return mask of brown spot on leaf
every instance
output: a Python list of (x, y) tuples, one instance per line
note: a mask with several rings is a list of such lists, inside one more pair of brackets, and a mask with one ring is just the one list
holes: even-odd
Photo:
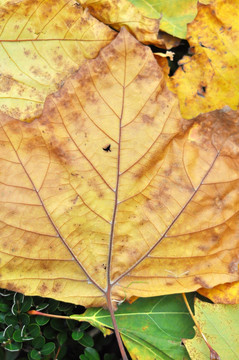
[(23, 293), (26, 291), (26, 287), (25, 285), (17, 286), (16, 284), (9, 282), (8, 282), (5, 287), (7, 289), (11, 291), (13, 291)]
[(14, 85), (15, 85), (15, 81), (10, 77), (2, 76), (0, 76), (0, 92), (9, 92)]
[(237, 258), (235, 259), (230, 263), (228, 267), (229, 273), (237, 273), (238, 271), (239, 259)]
[(40, 285), (39, 290), (40, 294), (44, 295), (48, 290), (48, 288), (46, 284), (45, 283), (44, 281), (41, 286)]
[(79, 196), (80, 195), (77, 195), (72, 201), (73, 204), (76, 204), (77, 200), (78, 202)]
[(218, 235), (217, 235), (213, 235), (211, 239), (211, 241), (216, 243), (217, 241), (218, 243), (219, 237)]
[(146, 114), (145, 113), (142, 117), (143, 122), (149, 124), (153, 123), (154, 119), (150, 116)]
[[(59, 162), (64, 165), (70, 162), (71, 159), (69, 154), (68, 154), (63, 150), (63, 146), (60, 145), (62, 144), (57, 144), (57, 142), (53, 140), (51, 144), (52, 145), (51, 150), (52, 155), (53, 155), (57, 158), (58, 162)], [(56, 146), (57, 145), (59, 146)]]
[(210, 287), (201, 277), (197, 276), (194, 278), (194, 283), (199, 284), (201, 287), (206, 288), (210, 288)]
[(29, 56), (30, 54), (30, 50), (26, 50), (25, 48), (24, 52), (25, 56)]
[(206, 252), (207, 251), (209, 247), (205, 245), (201, 245), (197, 247), (199, 248), (198, 249), (202, 251), (202, 252)]
[(58, 282), (54, 283), (54, 285), (52, 289), (52, 291), (56, 293), (60, 291), (62, 288), (62, 283)]
[[(139, 179), (143, 176), (145, 175), (145, 171), (147, 171), (149, 172), (152, 168), (156, 166), (156, 164), (159, 164), (164, 155), (164, 153), (163, 151), (159, 152), (158, 149), (155, 149), (147, 163), (146, 162), (145, 167), (140, 167), (134, 174), (134, 178)], [(145, 170), (146, 169), (148, 170)]]

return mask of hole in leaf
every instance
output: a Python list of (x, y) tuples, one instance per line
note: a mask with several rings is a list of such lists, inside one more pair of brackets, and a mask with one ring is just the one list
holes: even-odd
[(205, 97), (206, 90), (207, 86), (201, 85), (200, 90), (197, 91), (197, 95), (201, 97)]

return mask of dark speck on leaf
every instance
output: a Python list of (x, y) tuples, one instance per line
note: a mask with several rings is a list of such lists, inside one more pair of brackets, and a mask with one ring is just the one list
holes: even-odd
[(111, 152), (111, 144), (107, 145), (107, 146), (102, 148), (103, 150), (107, 152)]

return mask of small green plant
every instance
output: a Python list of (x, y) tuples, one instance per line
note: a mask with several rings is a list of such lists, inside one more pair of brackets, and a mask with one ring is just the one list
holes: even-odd
[[(85, 309), (79, 306), (50, 299), (38, 297), (25, 296), (19, 293), (3, 290), (0, 291), (0, 359), (3, 360), (71, 360), (76, 359), (76, 353), (80, 360), (100, 360), (103, 346), (108, 346), (113, 339), (110, 336), (105, 339), (98, 329), (95, 329), (86, 322), (81, 323), (71, 320), (29, 315), (28, 310), (33, 309), (60, 316), (67, 316), (76, 312), (81, 313)], [(106, 353), (102, 355), (104, 360), (112, 360), (116, 359), (115, 355)]]

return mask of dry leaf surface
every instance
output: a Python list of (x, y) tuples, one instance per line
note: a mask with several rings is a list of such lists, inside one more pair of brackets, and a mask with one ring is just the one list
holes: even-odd
[[(119, 30), (124, 26), (141, 42), (147, 44), (152, 44), (160, 46), (164, 46), (165, 42), (163, 36), (159, 40), (158, 36), (159, 26), (159, 20), (157, 19), (149, 18), (143, 15), (130, 1), (126, 0), (101, 0), (97, 1), (93, 0), (78, 0), (83, 6), (88, 8), (92, 15), (104, 23), (109, 25), (118, 30)], [(166, 36), (166, 43), (173, 43), (171, 36), (168, 40)]]
[(77, 70), (85, 60), (96, 57), (100, 49), (108, 44), (115, 37), (115, 32), (105, 25), (94, 18), (87, 12), (77, 6), (75, 0), (61, 0), (57, 1), (49, 0), (35, 0), (7, 1), (0, 1), (0, 59), (0, 110), (17, 119), (24, 119), (31, 120), (41, 114), (46, 96), (53, 92), (63, 84), (63, 79)]
[(179, 98), (182, 115), (186, 118), (192, 118), (201, 113), (223, 108), (226, 104), (233, 109), (238, 109), (239, 97), (239, 88), (238, 84), (239, 70), (238, 62), (239, 52), (239, 25), (238, 21), (239, 1), (232, 1), (212, 0), (209, 5), (199, 5), (197, 17), (188, 27), (188, 31), (187, 38), (190, 44), (194, 49), (194, 55), (191, 57), (185, 56), (180, 62), (181, 67), (177, 71), (173, 77), (172, 82), (172, 88)]
[(142, 45), (123, 29), (114, 41), (101, 51), (97, 59), (86, 62), (76, 74), (67, 80), (61, 90), (47, 98), (43, 115), (30, 124), (20, 123), (5, 115), (1, 114), (1, 170), (0, 174), (1, 264), (1, 286), (15, 291), (55, 298), (88, 306), (100, 306), (106, 303), (105, 294), (111, 292), (113, 301), (128, 299), (134, 295), (144, 297), (181, 292), (192, 291), (201, 287), (211, 287), (223, 282), (238, 281), (238, 270), (239, 150), (238, 113), (219, 111), (199, 117), (194, 122), (182, 119), (176, 97), (166, 87), (163, 74), (150, 49)]
[(197, 291), (203, 296), (207, 297), (215, 303), (218, 304), (239, 304), (239, 283), (237, 280), (237, 282), (221, 284), (211, 289), (208, 289), (202, 288)]

